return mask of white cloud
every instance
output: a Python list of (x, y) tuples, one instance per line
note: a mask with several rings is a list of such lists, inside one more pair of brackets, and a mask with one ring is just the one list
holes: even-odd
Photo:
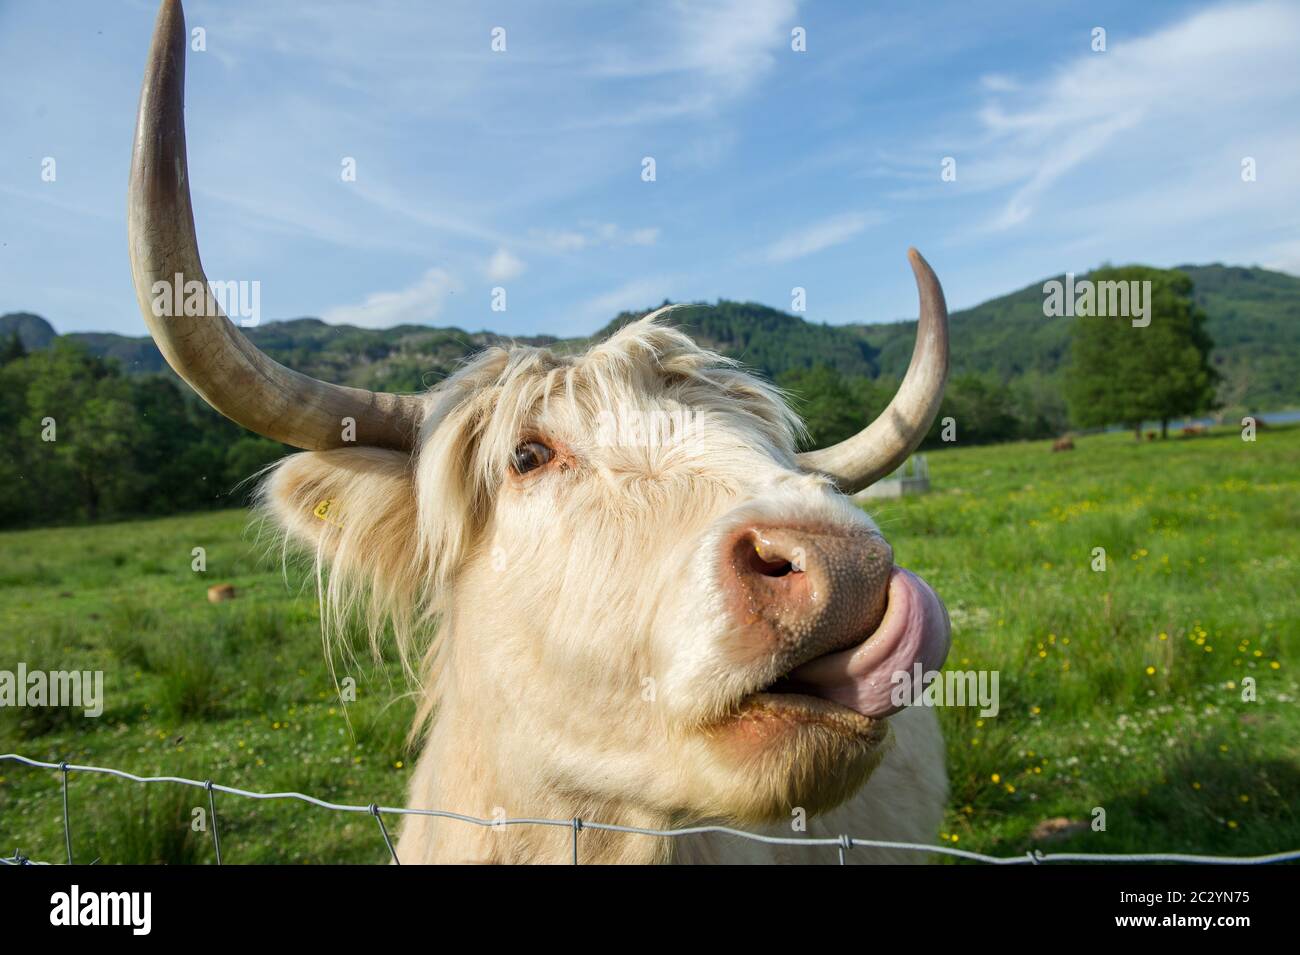
[(591, 297), (579, 305), (576, 317), (586, 321), (598, 320), (605, 321), (621, 312), (656, 306), (667, 298), (672, 284), (671, 277), (659, 276), (633, 280), (608, 292)]
[(592, 70), (601, 77), (648, 77), (696, 73), (724, 80), (733, 92), (742, 91), (771, 66), (777, 48), (787, 48), (791, 38), (788, 30), (798, 9), (798, 0), (706, 0), (688, 4), (683, 0), (676, 0), (676, 14), (665, 17), (656, 11), (656, 21), (671, 24), (672, 30), (655, 34), (638, 33), (637, 39), (643, 47), (630, 57), (624, 49), (608, 50)]
[(461, 284), (445, 270), (436, 267), (428, 270), (413, 284), (402, 290), (373, 292), (360, 304), (336, 306), (325, 311), (322, 317), (324, 321), (335, 324), (346, 324), (371, 328), (385, 328), (402, 324), (428, 324), (440, 313), (448, 296), (459, 290)]
[(1300, 240), (1285, 240), (1274, 245), (1267, 249), (1261, 265), (1266, 268), (1287, 272), (1296, 275), (1300, 275)]
[(980, 77), (980, 83), (982, 88), (991, 92), (1011, 92), (1019, 89), (1019, 85), (1011, 78), (1001, 74), (986, 74)]
[(883, 220), (876, 214), (848, 213), (827, 219), (791, 233), (774, 242), (766, 248), (764, 255), (767, 261), (776, 263), (794, 260), (846, 242), (870, 226)]
[(506, 282), (523, 274), (527, 267), (525, 263), (503, 246), (497, 249), (489, 260), (485, 269), (485, 275), (491, 282)]
[[(1221, 161), (1216, 150), (1187, 147), (1213, 130), (1214, 144), (1240, 143), (1241, 154), (1278, 152), (1279, 138), (1290, 132), (1276, 127), (1275, 116), (1300, 98), (1300, 72), (1294, 68), (1300, 47), (1300, 6), (1268, 0), (1251, 4), (1231, 4), (1206, 9), (1144, 37), (1125, 39), (1112, 35), (1107, 52), (1080, 54), (1042, 81), (1019, 83), (1002, 76), (984, 76), (980, 85), (994, 97), (978, 114), (982, 132), (965, 152), (983, 187), (1011, 187), (1014, 191), (987, 225), (991, 231), (1007, 230), (1026, 223), (1047, 207), (1057, 215), (1076, 203), (1060, 187), (1069, 176), (1114, 169), (1101, 184), (1106, 191), (1127, 188), (1134, 209), (1142, 209), (1145, 193), (1176, 184), (1185, 198), (1199, 194), (1190, 187), (1213, 175), (1236, 176), (1235, 167), (1211, 173), (1207, 163)], [(1105, 199), (1094, 188), (1086, 198), (1094, 204)]]
[(624, 234), (624, 244), (636, 246), (647, 246), (652, 245), (657, 241), (660, 229), (652, 227), (646, 228), (636, 229)]
[(649, 246), (657, 242), (661, 230), (655, 227), (627, 229), (611, 223), (597, 223), (589, 222), (572, 229), (549, 231), (542, 230), (531, 232), (531, 239), (549, 251), (563, 253), (575, 252), (597, 247), (636, 246)]
[(578, 251), (586, 247), (589, 243), (588, 237), (582, 233), (570, 230), (565, 231), (543, 232), (534, 233), (536, 239), (544, 244), (554, 252), (569, 252)]
[(780, 51), (788, 51), (799, 0), (677, 0), (670, 13), (653, 7), (638, 28), (630, 30), (633, 46), (619, 45), (596, 51), (597, 59), (589, 72), (601, 79), (638, 79), (648, 94), (630, 108), (625, 102), (618, 110), (602, 112), (573, 122), (574, 129), (661, 123), (703, 114), (714, 114), (727, 103), (751, 90), (773, 66)]
[(691, 4), (688, 15), (681, 15), (680, 20), (686, 30), (681, 49), (682, 62), (689, 68), (727, 81), (735, 91), (742, 91), (771, 66), (777, 49), (789, 48), (790, 37), (787, 26), (798, 12), (796, 0), (722, 0), (712, 4)]

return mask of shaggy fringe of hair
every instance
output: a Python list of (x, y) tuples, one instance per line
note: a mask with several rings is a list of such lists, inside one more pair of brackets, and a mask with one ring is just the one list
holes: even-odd
[[(364, 624), (372, 653), (379, 657), (386, 628), (391, 627), (404, 671), (416, 687), (423, 685), (413, 738), (427, 725), (435, 710), (440, 641), (436, 632), (456, 573), (488, 519), (494, 495), (507, 474), (514, 449), (539, 416), (561, 401), (575, 420), (595, 422), (602, 411), (616, 410), (634, 400), (654, 401), (667, 396), (691, 409), (721, 416), (755, 443), (791, 457), (805, 427), (776, 387), (745, 370), (740, 363), (698, 346), (684, 332), (660, 322), (670, 305), (624, 327), (577, 357), (529, 346), (493, 347), (477, 354), (427, 394), (425, 419), (414, 455), (363, 447), (294, 455), (276, 464), (258, 489), (258, 509), (282, 529), (282, 560), (288, 561), (290, 541), (313, 543), (323, 642), (333, 675), (335, 652), (346, 646), (341, 638), (355, 618)], [(313, 512), (325, 500), (333, 502), (325, 519)], [(412, 661), (418, 655), (424, 657), (418, 675)]]

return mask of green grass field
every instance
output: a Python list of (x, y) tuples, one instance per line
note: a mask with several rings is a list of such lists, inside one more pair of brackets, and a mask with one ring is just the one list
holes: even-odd
[[(1300, 428), (1273, 428), (1249, 444), (1229, 429), (1201, 438), (1138, 444), (1122, 434), (1081, 439), (1074, 453), (1050, 454), (1045, 442), (951, 450), (929, 455), (933, 493), (871, 508), (904, 564), (925, 576), (945, 599), (955, 626), (949, 667), (999, 671), (1001, 712), (982, 720), (974, 708), (943, 708), (953, 795), (941, 838), (949, 845), (1007, 855), (1035, 848), (1100, 852), (1163, 851), (1250, 854), (1300, 848), (1300, 724), (1294, 668), (1300, 629), (1300, 576), (1295, 553), (1300, 514)], [(0, 534), (0, 668), (104, 670), (106, 710), (99, 720), (54, 708), (0, 711), (0, 752), (110, 766), (141, 774), (182, 775), (260, 791), (300, 790), (334, 802), (400, 805), (411, 758), (403, 743), (414, 710), (396, 660), (339, 662), (338, 675), (357, 678), (357, 702), (343, 710), (322, 653), (312, 579), (293, 569), (285, 572), (241, 511), (133, 523)], [(74, 854), (80, 862), (211, 862), (210, 836), (190, 829), (193, 809), (207, 805), (202, 790), (74, 774), (70, 788)], [(388, 856), (373, 819), (300, 804), (216, 797), (227, 862), (383, 862)], [(0, 853), (64, 860), (59, 773), (2, 762), (0, 766)], [(1106, 831), (1086, 830), (1049, 846), (1030, 838), (1036, 824), (1056, 816), (1089, 823), (1104, 809)], [(221, 581), (235, 584), (239, 599), (211, 606), (205, 588)], [(206, 548), (207, 572), (191, 570), (192, 548)], [(1106, 549), (1106, 571), (1092, 569), (1098, 547)], [(1257, 701), (1242, 700), (1252, 680)]]

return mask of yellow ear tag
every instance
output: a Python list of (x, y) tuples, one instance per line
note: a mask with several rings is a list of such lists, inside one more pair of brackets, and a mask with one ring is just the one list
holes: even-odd
[(331, 518), (331, 512), (335, 503), (334, 499), (326, 499), (318, 503), (313, 511), (314, 515), (319, 519), (340, 527), (343, 526), (337, 521)]

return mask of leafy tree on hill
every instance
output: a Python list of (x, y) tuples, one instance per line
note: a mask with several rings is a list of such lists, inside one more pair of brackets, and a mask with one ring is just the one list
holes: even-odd
[(0, 366), (8, 364), (26, 356), (27, 352), (19, 335), (16, 331), (11, 333), (0, 347)]
[[(810, 433), (801, 450), (823, 446), (843, 440), (860, 430), (883, 410), (896, 393), (898, 382), (892, 379), (872, 379), (842, 376), (825, 366), (787, 371), (777, 382), (786, 391), (796, 411), (803, 417)], [(923, 447), (943, 447), (941, 436), (944, 418), (951, 417), (956, 423), (959, 444), (982, 444), (1045, 436), (1057, 430), (1056, 421), (1048, 421), (1023, 404), (1015, 390), (993, 375), (967, 374), (954, 377), (948, 384), (942, 406)]]
[(943, 446), (940, 440), (944, 419), (951, 417), (956, 425), (956, 443), (960, 445), (997, 443), (1035, 436), (1022, 420), (1011, 388), (992, 374), (970, 373), (956, 376), (950, 379), (939, 413), (928, 437), (927, 447)]
[(1030, 372), (1010, 383), (1013, 404), (1021, 420), (1021, 437), (1026, 439), (1062, 435), (1071, 428), (1068, 405), (1058, 378), (1038, 372)]
[(861, 411), (856, 407), (853, 393), (843, 377), (827, 366), (821, 365), (812, 368), (791, 370), (779, 377), (777, 383), (786, 393), (793, 406), (803, 419), (808, 432), (800, 450), (822, 446), (842, 440), (861, 428)]
[(1092, 315), (1074, 319), (1071, 360), (1067, 368), (1066, 389), (1072, 418), (1080, 427), (1097, 427), (1117, 423), (1129, 425), (1140, 439), (1142, 421), (1159, 420), (1166, 435), (1169, 419), (1212, 409), (1218, 376), (1208, 360), (1213, 343), (1205, 329), (1206, 316), (1194, 303), (1191, 280), (1181, 272), (1138, 267), (1094, 271), (1089, 277), (1095, 281), (1150, 282), (1149, 325), (1134, 326), (1130, 317)]
[[(52, 348), (7, 366), (26, 373), (25, 408), (21, 416), (18, 443), (28, 451), (27, 459), (40, 472), (55, 472), (61, 485), (71, 481), (86, 516), (93, 520), (99, 516), (102, 499), (117, 484), (131, 479), (120, 464), (129, 457), (136, 428), (130, 385), (117, 371), (116, 366), (92, 356), (72, 344), (57, 340)], [(44, 482), (34, 490), (45, 490)]]
[(896, 390), (896, 382), (869, 379), (861, 376), (844, 376), (824, 364), (807, 368), (790, 369), (777, 379), (778, 386), (782, 388), (795, 411), (803, 418), (808, 432), (800, 445), (800, 450), (807, 450), (839, 442), (858, 432), (886, 406)]
[(51, 347), (0, 364), (0, 481), (11, 493), (0, 497), (0, 526), (16, 526), (178, 511), (241, 503), (245, 495), (235, 492), (236, 484), (284, 453), (281, 445), (258, 438), (245, 438), (241, 429), (212, 412), (170, 378), (160, 375), (124, 375), (118, 362), (93, 356), (76, 343), (57, 339)]
[[(1052, 427), (1033, 407), (1025, 404), (1017, 390), (991, 373), (967, 373), (953, 376), (949, 379), (940, 408), (921, 448), (930, 449), (953, 446), (943, 439), (947, 419), (951, 419), (955, 427), (955, 444), (960, 446), (1003, 442), (1041, 437), (1052, 433)], [(884, 397), (886, 402), (893, 394), (892, 386)]]

